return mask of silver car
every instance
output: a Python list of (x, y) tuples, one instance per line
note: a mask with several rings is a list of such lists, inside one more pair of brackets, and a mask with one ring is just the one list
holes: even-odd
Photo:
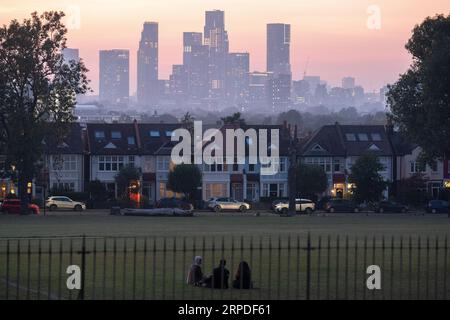
[(77, 211), (82, 211), (86, 210), (86, 206), (84, 203), (75, 201), (65, 196), (52, 196), (47, 199), (45, 203), (46, 207), (50, 209), (50, 211), (54, 211), (60, 209), (72, 210)]
[[(295, 199), (295, 206), (296, 212), (303, 212), (309, 214), (315, 211), (315, 203), (312, 201), (308, 199)], [(280, 201), (274, 205), (274, 211), (279, 214), (281, 213), (283, 214), (287, 214), (289, 210), (289, 201)]]
[(226, 197), (222, 198), (212, 198), (208, 200), (208, 208), (216, 212), (227, 211), (237, 211), (244, 212), (251, 209), (251, 205), (245, 202), (241, 202), (230, 198), (224, 198)]

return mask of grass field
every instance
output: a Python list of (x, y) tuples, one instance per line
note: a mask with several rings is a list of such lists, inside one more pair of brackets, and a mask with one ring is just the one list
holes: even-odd
[[(445, 299), (449, 296), (448, 249), (446, 238), (450, 232), (450, 219), (445, 215), (365, 215), (345, 214), (286, 217), (221, 214), (202, 214), (192, 218), (136, 217), (110, 216), (103, 212), (88, 212), (83, 214), (61, 213), (44, 216), (0, 216), (0, 299), (76, 298), (79, 292), (66, 290), (66, 266), (73, 264), (82, 265), (82, 234), (86, 235), (85, 246), (85, 299), (144, 299), (201, 298), (228, 299), (250, 298), (255, 299), (347, 299), (432, 298)], [(251, 266), (255, 285), (254, 290), (215, 290), (191, 287), (184, 284), (188, 268), (194, 255), (204, 256), (204, 272), (209, 274), (220, 258), (226, 258), (233, 279), (239, 260), (247, 260)], [(373, 264), (379, 265), (382, 271), (382, 290), (368, 291), (365, 284), (367, 278), (366, 267)], [(310, 246), (307, 241), (308, 232), (311, 236)]]

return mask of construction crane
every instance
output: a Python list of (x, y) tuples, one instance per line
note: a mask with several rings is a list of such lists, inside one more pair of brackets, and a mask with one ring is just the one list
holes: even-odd
[(305, 67), (303, 77), (303, 81), (307, 73), (308, 65), (309, 67), (310, 57), (308, 56)]

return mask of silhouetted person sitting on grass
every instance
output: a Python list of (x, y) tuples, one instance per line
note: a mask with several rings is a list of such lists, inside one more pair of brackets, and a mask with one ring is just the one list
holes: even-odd
[(187, 282), (188, 285), (199, 286), (201, 286), (203, 281), (205, 280), (202, 271), (201, 267), (202, 261), (203, 260), (201, 256), (196, 256), (194, 259), (193, 263), (190, 268), (188, 273)]
[(226, 263), (226, 260), (222, 259), (220, 262), (218, 267), (213, 269), (213, 274), (205, 280), (205, 286), (216, 289), (227, 289), (229, 288), (228, 284), (230, 271), (225, 267)]
[(239, 265), (236, 273), (235, 278), (233, 281), (233, 288), (238, 289), (252, 289), (253, 285), (251, 279), (251, 270), (247, 262), (245, 261), (241, 261)]

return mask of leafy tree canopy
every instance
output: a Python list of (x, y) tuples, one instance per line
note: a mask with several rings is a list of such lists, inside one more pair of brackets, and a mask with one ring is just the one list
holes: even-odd
[(441, 158), (446, 154), (450, 155), (450, 20), (450, 16), (438, 15), (433, 18), (429, 17), (421, 24), (414, 28), (412, 36), (405, 47), (413, 57), (413, 62), (408, 71), (393, 85), (389, 87), (388, 98), (390, 109), (389, 118), (411, 141), (420, 145), (423, 149), (422, 158), (423, 162), (431, 163), (434, 159)]
[(322, 167), (314, 165), (306, 165), (302, 164), (297, 167), (296, 179), (297, 183), (296, 190), (297, 188), (297, 193), (304, 197), (315, 198), (319, 194), (325, 192), (327, 188), (327, 177), (325, 172)]
[(386, 183), (383, 178), (379, 173), (384, 167), (376, 156), (372, 154), (365, 154), (359, 158), (353, 165), (351, 169), (351, 173), (349, 177), (349, 182), (355, 185), (353, 189), (353, 197), (356, 202), (361, 203), (365, 201), (370, 202), (380, 201), (383, 191), (386, 187)]
[(174, 170), (169, 173), (168, 182), (168, 188), (175, 192), (184, 193), (190, 200), (195, 193), (198, 187), (200, 187), (202, 183), (202, 176), (201, 172), (197, 166), (192, 164), (180, 164), (175, 167)]

